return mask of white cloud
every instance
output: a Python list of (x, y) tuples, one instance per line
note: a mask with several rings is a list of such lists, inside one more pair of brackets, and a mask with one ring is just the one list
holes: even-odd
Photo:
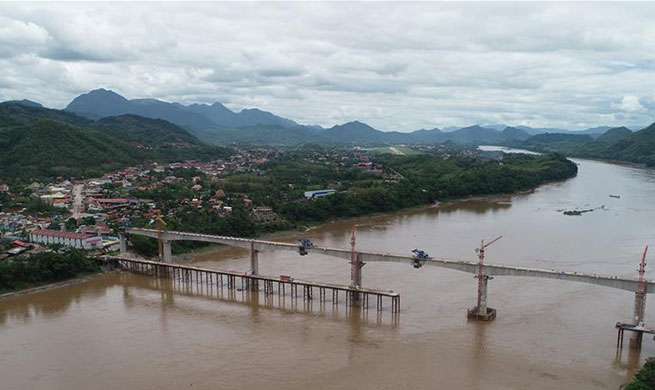
[(632, 95), (627, 95), (629, 96), (624, 96), (620, 103), (621, 104), (616, 105), (617, 108), (623, 111), (630, 112), (636, 112), (640, 111), (644, 109), (640, 102), (640, 97)]
[(388, 131), (495, 122), (550, 127), (578, 128), (600, 125), (643, 125), (654, 121), (653, 94), (655, 87), (655, 26), (651, 21), (655, 4), (573, 3), (84, 3), (0, 3), (0, 100), (29, 98), (54, 107), (63, 107), (78, 94), (97, 87), (111, 88), (129, 98), (150, 97), (186, 103), (220, 101), (234, 109), (257, 106), (306, 124), (330, 125), (356, 119)]

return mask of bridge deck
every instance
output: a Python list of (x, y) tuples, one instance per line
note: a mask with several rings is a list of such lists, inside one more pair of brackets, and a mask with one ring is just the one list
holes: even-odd
[[(578, 272), (550, 270), (494, 264), (484, 264), (484, 272), (489, 276), (513, 276), (534, 277), (574, 281), (598, 285), (635, 292), (639, 284), (638, 279)], [(161, 238), (169, 241), (184, 240), (216, 243), (248, 249), (252, 248), (258, 251), (269, 250), (283, 250), (298, 251), (298, 245), (289, 243), (232, 237), (172, 231), (164, 231)], [(435, 266), (469, 273), (476, 274), (478, 266), (477, 262), (435, 257), (429, 257), (423, 265)], [(363, 262), (390, 262), (411, 264), (416, 260), (413, 256), (357, 250)], [(348, 249), (315, 246), (307, 249), (308, 251), (334, 257), (350, 260), (353, 253)], [(127, 228), (126, 233), (147, 236), (153, 238), (158, 238), (158, 230), (137, 228)], [(655, 281), (645, 281), (647, 294), (655, 293)]]

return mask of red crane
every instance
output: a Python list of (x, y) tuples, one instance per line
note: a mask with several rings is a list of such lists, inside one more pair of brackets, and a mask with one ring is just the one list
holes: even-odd
[(485, 244), (483, 239), (479, 248), (475, 248), (479, 259), (478, 268), (478, 272), (477, 277), (478, 281), (477, 312), (478, 316), (487, 316), (486, 288), (486, 284), (489, 276), (484, 274), (484, 268), (483, 264), (485, 255), (485, 250), (486, 248), (502, 238), (502, 236), (498, 236)]

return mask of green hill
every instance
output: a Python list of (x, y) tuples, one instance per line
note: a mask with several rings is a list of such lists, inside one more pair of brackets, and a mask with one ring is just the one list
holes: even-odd
[(5, 102), (0, 104), (0, 128), (28, 124), (44, 119), (50, 119), (78, 126), (88, 126), (92, 121), (72, 113), (60, 110), (54, 110), (20, 102)]
[(6, 180), (56, 176), (94, 176), (106, 171), (150, 161), (170, 162), (191, 159), (202, 160), (227, 157), (231, 152), (226, 148), (206, 145), (185, 130), (164, 120), (155, 120), (132, 115), (105, 118), (96, 122), (65, 111), (48, 109), (21, 103), (9, 102), (0, 104), (0, 178)]
[(7, 178), (51, 176), (63, 175), (68, 176), (88, 176), (97, 175), (106, 170), (119, 168), (129, 164), (135, 164), (147, 157), (144, 153), (115, 138), (94, 130), (84, 129), (69, 124), (51, 120), (41, 120), (25, 125), (0, 128), (0, 164), (3, 168), (0, 175)]
[(629, 137), (621, 139), (609, 145), (606, 152), (607, 158), (646, 164), (650, 166), (655, 166), (655, 122), (649, 126), (639, 131), (632, 133)]
[(639, 131), (634, 132), (624, 127), (612, 128), (594, 140), (590, 135), (550, 134), (552, 133), (536, 135), (520, 143), (514, 143), (510, 145), (538, 151), (557, 152), (570, 156), (577, 157), (596, 158), (631, 162), (655, 166), (655, 122), (649, 126)]
[(612, 143), (616, 142), (620, 140), (629, 138), (632, 134), (631, 130), (625, 127), (619, 127), (613, 128), (608, 130), (597, 138), (597, 141), (607, 143)]
[(128, 114), (114, 117), (107, 117), (92, 123), (91, 127), (120, 139), (137, 147), (144, 147), (148, 148), (169, 146), (176, 147), (187, 147), (202, 144), (199, 140), (185, 130), (169, 122), (159, 119), (151, 119), (142, 117), (135, 115)]

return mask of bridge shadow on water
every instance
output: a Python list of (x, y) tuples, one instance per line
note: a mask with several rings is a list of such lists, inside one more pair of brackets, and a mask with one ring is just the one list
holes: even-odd
[(222, 304), (236, 307), (249, 308), (252, 313), (259, 313), (261, 309), (272, 312), (276, 311), (285, 314), (307, 315), (335, 321), (343, 321), (352, 323), (358, 326), (398, 328), (400, 323), (400, 317), (398, 313), (392, 313), (391, 309), (383, 307), (378, 310), (374, 303), (367, 306), (363, 303), (347, 303), (343, 300), (334, 303), (329, 297), (320, 298), (317, 294), (311, 298), (301, 295), (291, 296), (288, 289), (283, 293), (277, 289), (266, 295), (262, 288), (252, 292), (247, 286), (238, 285), (231, 289), (225, 285), (221, 287), (213, 283), (201, 282), (194, 281), (190, 282), (179, 278), (159, 278), (150, 276), (127, 273), (121, 273), (118, 282), (123, 288), (124, 303), (128, 308), (139, 304), (138, 300), (143, 296), (137, 290), (144, 290), (160, 293), (162, 308), (183, 308), (185, 302), (177, 297), (197, 299), (216, 302), (215, 310), (220, 312)]

